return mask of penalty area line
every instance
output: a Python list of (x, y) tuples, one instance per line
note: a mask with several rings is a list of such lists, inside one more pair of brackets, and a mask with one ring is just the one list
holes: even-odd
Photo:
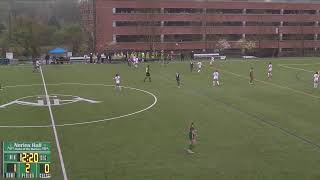
[(301, 68), (290, 67), (290, 66), (279, 64), (280, 67), (290, 69), (302, 71), (313, 73), (313, 71), (308, 70)]
[(40, 72), (43, 83), (43, 85), (45, 92), (47, 102), (50, 116), (52, 125), (52, 127), (54, 134), (56, 144), (60, 161), (61, 166), (64, 180), (68, 180), (65, 167), (64, 161), (62, 153), (58, 136), (57, 132), (54, 118), (51, 106), (51, 104), (47, 89), (45, 79), (43, 73), (41, 65), (40, 68)]

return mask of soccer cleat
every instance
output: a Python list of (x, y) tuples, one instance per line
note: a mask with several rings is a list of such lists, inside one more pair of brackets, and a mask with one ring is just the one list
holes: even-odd
[(187, 152), (190, 154), (194, 154), (194, 152), (192, 150), (188, 149), (187, 148)]

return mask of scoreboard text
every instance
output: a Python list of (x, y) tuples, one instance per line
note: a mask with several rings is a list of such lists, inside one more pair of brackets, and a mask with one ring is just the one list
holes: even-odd
[(24, 142), (5, 141), (3, 144), (2, 160), (3, 162), (2, 166), (3, 178), (50, 178), (51, 176), (50, 170), (51, 158), (51, 146), (49, 142)]

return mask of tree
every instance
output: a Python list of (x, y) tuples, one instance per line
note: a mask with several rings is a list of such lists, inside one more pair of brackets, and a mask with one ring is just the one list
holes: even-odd
[(4, 30), (6, 30), (6, 26), (2, 23), (0, 23), (0, 34), (3, 33)]
[(245, 54), (249, 51), (250, 51), (255, 48), (256, 48), (256, 43), (253, 41), (247, 41), (247, 40), (243, 38), (239, 40), (238, 39), (238, 43), (237, 41), (238, 46), (245, 50)]
[(155, 20), (156, 14), (153, 13), (156, 13), (151, 10), (150, 14), (147, 15), (148, 24), (149, 24), (147, 28), (147, 35), (150, 51), (154, 52), (156, 48), (155, 47), (157, 32), (156, 32), (158, 28), (156, 26), (156, 22)]
[(12, 27), (11, 34), (11, 40), (9, 37), (9, 45), (12, 47), (21, 48), (25, 51), (25, 55), (35, 57), (40, 55), (40, 44), (44, 44), (42, 34), (44, 34), (45, 28), (43, 25), (36, 22), (31, 19), (26, 18), (22, 17), (19, 17), (14, 23)]
[(87, 35), (83, 31), (79, 25), (68, 25), (70, 26), (66, 26), (55, 32), (54, 36), (55, 38), (55, 44), (58, 45), (62, 45), (66, 46), (72, 50), (72, 52), (77, 53), (85, 51), (87, 48), (87, 43), (88, 39)]
[(48, 24), (50, 26), (55, 27), (59, 29), (61, 28), (61, 26), (59, 22), (56, 17), (57, 16), (53, 16), (49, 19)]
[(60, 19), (61, 19), (62, 23), (68, 24), (69, 23), (73, 23), (80, 22), (80, 10), (78, 6), (79, 1), (77, 0), (56, 0), (55, 13), (57, 18)]
[(86, 51), (88, 47), (88, 39), (86, 33), (84, 33), (79, 25), (69, 25), (59, 29), (57, 22), (53, 19), (50, 23), (40, 23), (36, 20), (31, 18), (23, 17), (17, 17), (12, 23), (10, 31), (2, 31), (5, 33), (0, 33), (0, 47), (2, 51), (9, 50), (19, 55), (36, 57), (40, 55), (42, 51), (45, 52), (53, 46), (62, 46), (67, 47), (75, 53), (82, 52)]
[(216, 44), (216, 49), (218, 49), (220, 54), (224, 49), (228, 49), (232, 47), (231, 46), (227, 40), (225, 39), (220, 39)]
[(146, 42), (148, 47), (151, 52), (154, 52), (156, 49), (156, 42), (159, 41), (159, 35), (158, 31), (160, 24), (157, 23), (160, 23), (156, 21), (157, 13), (158, 13), (156, 9), (145, 9), (144, 13), (144, 22), (138, 23), (137, 23), (136, 27), (136, 31), (144, 33), (142, 41)]

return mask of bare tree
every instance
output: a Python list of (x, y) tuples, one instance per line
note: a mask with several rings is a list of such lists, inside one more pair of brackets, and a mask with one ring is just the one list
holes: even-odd
[(253, 41), (249, 41), (243, 38), (237, 41), (238, 46), (242, 48), (243, 49), (245, 49), (245, 55), (248, 51), (249, 53), (252, 49), (256, 48), (256, 43)]
[(219, 52), (220, 54), (223, 50), (231, 48), (231, 46), (227, 40), (222, 38), (223, 39), (221, 39), (217, 42), (215, 47), (219, 50)]
[(148, 9), (147, 13), (146, 18), (147, 23), (145, 27), (146, 28), (145, 31), (147, 36), (148, 46), (149, 44), (149, 49), (152, 53), (153, 52), (156, 50), (155, 44), (157, 40), (157, 25), (158, 25), (155, 19), (156, 19), (157, 14), (156, 16), (155, 12), (156, 13), (154, 9)]

